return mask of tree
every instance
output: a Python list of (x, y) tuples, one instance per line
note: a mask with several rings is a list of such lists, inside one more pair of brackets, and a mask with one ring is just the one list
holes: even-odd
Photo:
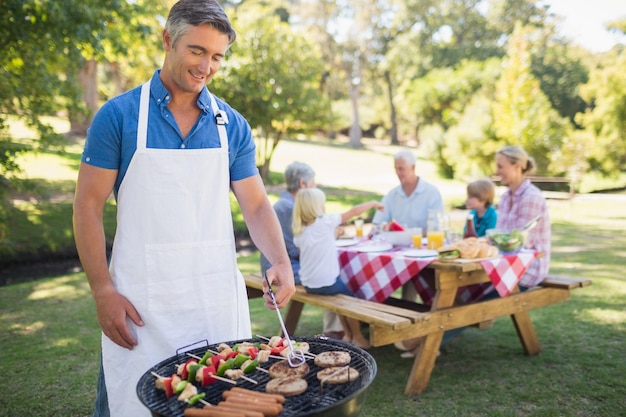
[(289, 135), (311, 132), (324, 127), (327, 115), (326, 98), (321, 89), (323, 66), (317, 47), (304, 36), (295, 32), (275, 13), (275, 9), (247, 2), (245, 8), (240, 8), (230, 16), (238, 32), (238, 39), (232, 47), (227, 60), (210, 86), (211, 91), (223, 98), (247, 118), (252, 128), (257, 129), (257, 159), (262, 177), (267, 178), (272, 156), (281, 139)]
[(551, 154), (553, 150), (558, 148), (565, 133), (565, 123), (551, 106), (547, 98), (541, 90), (539, 81), (534, 77), (531, 71), (531, 44), (533, 40), (533, 31), (529, 29), (518, 26), (509, 41), (506, 57), (503, 62), (503, 71), (496, 85), (495, 101), (493, 105), (494, 130), (495, 134), (503, 144), (519, 144), (531, 155), (535, 158), (538, 173), (547, 173), (551, 160)]
[(591, 69), (589, 82), (581, 88), (581, 95), (590, 106), (584, 114), (579, 114), (577, 120), (582, 125), (588, 140), (593, 142), (592, 148), (586, 153), (591, 168), (608, 175), (615, 175), (626, 169), (626, 80), (624, 76), (626, 69), (626, 47), (617, 47), (605, 56)]

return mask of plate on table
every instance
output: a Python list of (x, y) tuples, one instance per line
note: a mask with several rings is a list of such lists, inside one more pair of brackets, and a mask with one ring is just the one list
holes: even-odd
[(382, 252), (390, 250), (393, 248), (393, 245), (389, 243), (378, 243), (374, 244), (366, 244), (356, 247), (355, 250), (359, 252)]
[(352, 246), (360, 242), (359, 241), (359, 240), (354, 238), (351, 238), (347, 239), (337, 239), (335, 242), (336, 247), (343, 247)]
[(403, 255), (408, 257), (421, 258), (425, 258), (438, 257), (438, 253), (436, 250), (426, 249), (412, 249), (404, 251), (403, 250)]

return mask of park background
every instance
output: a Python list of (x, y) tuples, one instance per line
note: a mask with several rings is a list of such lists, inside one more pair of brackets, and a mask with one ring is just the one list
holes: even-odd
[[(626, 149), (626, 50), (619, 42), (607, 51), (595, 52), (575, 44), (558, 34), (555, 16), (539, 2), (521, 0), (493, 1), (254, 1), (223, 2), (240, 36), (210, 89), (247, 116), (257, 136), (259, 165), (272, 200), (282, 187), (284, 166), (297, 159), (315, 168), (319, 185), (328, 193), (330, 210), (342, 210), (367, 199), (378, 198), (396, 183), (391, 155), (401, 147), (410, 147), (418, 156), (417, 173), (443, 190), (447, 210), (461, 212), (467, 180), (493, 173), (493, 154), (504, 143), (522, 144), (540, 163), (540, 175), (566, 177), (574, 181), (575, 197), (548, 200), (554, 228), (552, 273), (592, 279), (594, 285), (575, 292), (571, 301), (531, 313), (544, 350), (538, 357), (524, 357), (509, 320), (498, 320), (491, 330), (468, 332), (448, 347), (438, 362), (428, 390), (417, 398), (402, 395), (409, 366), (391, 346), (373, 349), (380, 373), (368, 393), (363, 416), (421, 415), (450, 416), (620, 416), (626, 408), (625, 358), (626, 288), (623, 275), (623, 249), (626, 245), (626, 204), (624, 200)], [(4, 286), (0, 288), (0, 377), (9, 382), (0, 387), (0, 416), (46, 415), (83, 416), (91, 414), (98, 363), (99, 331), (87, 282), (76, 261), (71, 224), (71, 203), (85, 132), (93, 113), (104, 100), (147, 79), (162, 59), (159, 24), (170, 1), (60, 1), (9, 0), (0, 4), (0, 31), (6, 35), (2, 44), (0, 90), (0, 272)], [(258, 253), (246, 241), (246, 228), (233, 201), (235, 227), (241, 246), (238, 261), (243, 273), (258, 270)], [(269, 335), (277, 330), (275, 315), (252, 301), (255, 332)], [(298, 334), (307, 336), (321, 332), (321, 312), (308, 308)], [(116, 205), (112, 199), (106, 208), (107, 237), (113, 238)], [(624, 16), (617, 16), (607, 26), (622, 40), (625, 29)]]

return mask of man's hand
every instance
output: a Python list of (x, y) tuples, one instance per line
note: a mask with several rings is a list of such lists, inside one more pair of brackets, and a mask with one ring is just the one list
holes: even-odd
[(132, 335), (126, 320), (127, 316), (136, 326), (144, 326), (140, 316), (130, 301), (113, 288), (109, 288), (94, 295), (97, 312), (97, 317), (102, 330), (107, 337), (120, 346), (131, 350), (137, 345), (137, 341)]
[[(272, 283), (272, 288), (278, 288), (274, 292), (275, 297), (279, 308), (286, 306), (291, 298), (295, 293), (295, 282), (292, 269), (290, 263), (285, 264), (278, 264), (273, 266), (266, 272), (268, 280)], [(266, 281), (263, 282), (265, 304), (269, 309), (274, 309), (274, 308)]]

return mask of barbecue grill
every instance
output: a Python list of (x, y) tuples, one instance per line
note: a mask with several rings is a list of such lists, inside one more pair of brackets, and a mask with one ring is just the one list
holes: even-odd
[[(359, 378), (344, 384), (333, 385), (325, 383), (322, 387), (316, 375), (322, 368), (314, 364), (312, 359), (308, 360), (310, 370), (306, 377), (308, 388), (305, 392), (297, 396), (287, 397), (280, 417), (357, 417), (360, 413), (364, 400), (365, 391), (375, 377), (377, 370), (377, 365), (373, 357), (367, 352), (353, 345), (340, 341), (322, 337), (317, 338), (295, 337), (293, 341), (309, 343), (311, 353), (316, 354), (328, 351), (346, 351), (352, 356), (350, 366), (359, 371)], [(177, 400), (176, 396), (167, 398), (164, 391), (155, 388), (155, 378), (151, 372), (167, 377), (176, 372), (177, 365), (186, 362), (190, 357), (188, 353), (201, 357), (208, 349), (217, 351), (217, 344), (181, 352), (159, 363), (147, 371), (139, 380), (136, 389), (139, 399), (151, 412), (153, 417), (182, 417), (188, 405)], [(234, 386), (222, 381), (203, 387), (198, 387), (198, 391), (206, 394), (205, 401), (215, 404), (222, 400), (222, 393)], [(270, 378), (267, 373), (258, 370), (246, 376), (258, 381), (258, 385), (242, 379), (237, 379), (237, 386), (256, 391), (265, 392), (265, 387)], [(230, 346), (247, 341), (254, 343), (258, 342), (265, 343), (264, 339), (255, 338), (226, 342)], [(280, 359), (270, 358), (269, 362), (260, 365), (266, 369)]]

